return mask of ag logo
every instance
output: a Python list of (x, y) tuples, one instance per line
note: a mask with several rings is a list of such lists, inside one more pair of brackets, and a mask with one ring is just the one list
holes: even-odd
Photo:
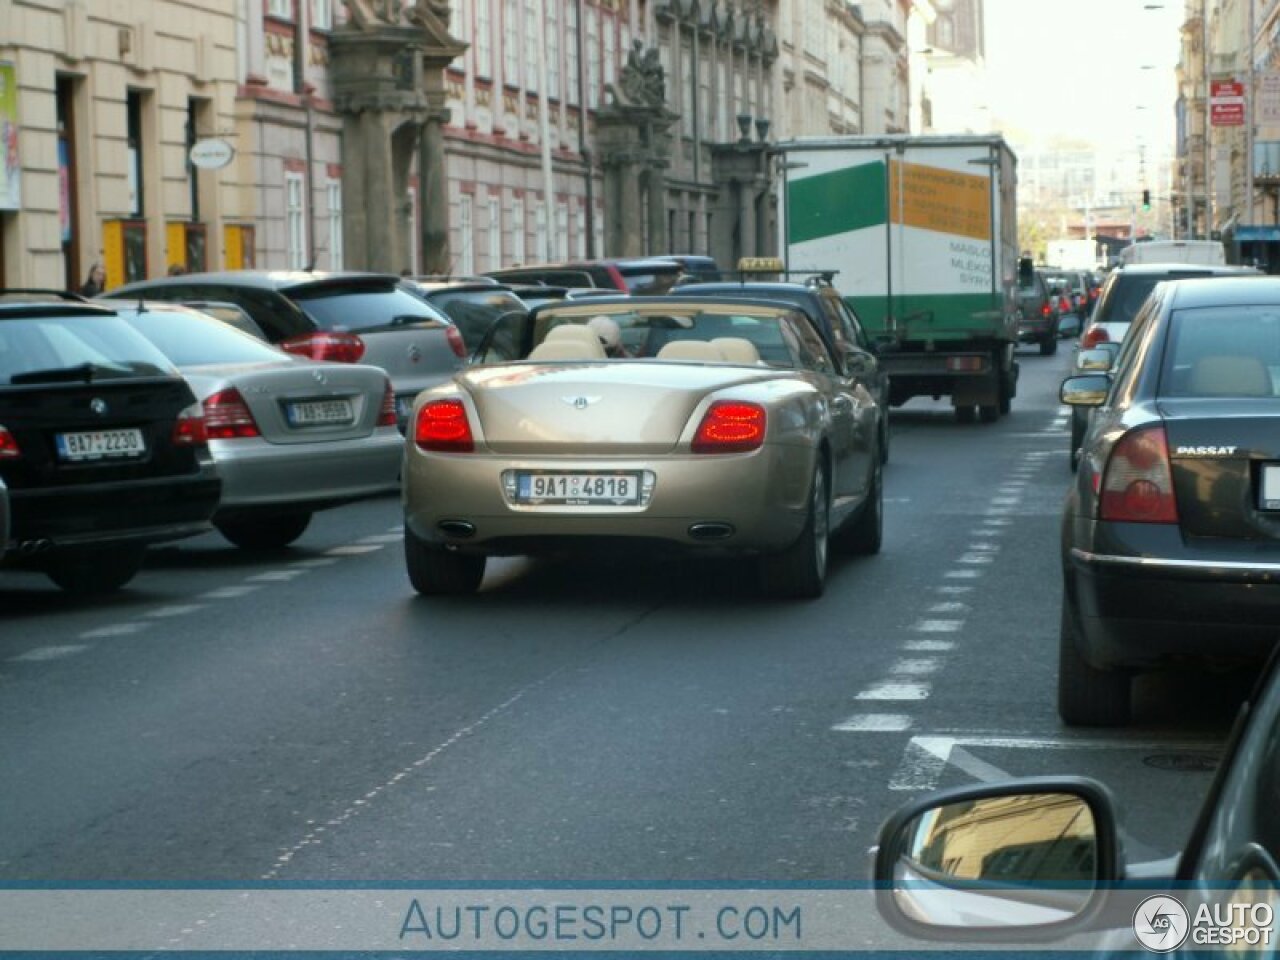
[(1185, 906), (1175, 898), (1163, 894), (1146, 898), (1138, 907), (1133, 918), (1134, 933), (1142, 947), (1154, 953), (1168, 953), (1174, 951), (1186, 941), (1189, 932), (1190, 918)]

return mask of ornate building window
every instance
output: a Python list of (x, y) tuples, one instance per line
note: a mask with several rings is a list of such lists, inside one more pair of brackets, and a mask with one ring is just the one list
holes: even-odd
[(544, 0), (546, 20), (547, 95), (551, 98), (560, 98), (561, 92), (559, 5), (561, 0)]
[(585, 44), (587, 53), (587, 105), (594, 110), (600, 105), (601, 79), (600, 48), (600, 33), (599, 14), (596, 8), (588, 6), (586, 10), (586, 40)]
[(474, 249), (473, 198), (470, 194), (464, 194), (461, 198), (459, 213), (460, 247), (459, 252), (459, 271), (464, 275), (470, 275), (475, 272)]
[(522, 199), (516, 199), (512, 205), (512, 251), (513, 263), (517, 265), (521, 264), (525, 261), (526, 253), (525, 218), (525, 207)]
[(581, 103), (581, 94), (579, 76), (578, 37), (579, 25), (578, 21), (576, 0), (568, 0), (565, 10), (566, 18), (566, 47), (565, 51), (567, 80), (566, 85), (568, 102), (575, 105)]
[(520, 25), (518, 0), (504, 0), (503, 17), (503, 79), (505, 84), (517, 88), (520, 84), (519, 69), (519, 51)]
[(493, 68), (492, 55), (492, 31), (491, 0), (474, 0), (475, 6), (475, 67), (477, 75), (486, 78), (491, 77)]
[(502, 265), (502, 241), (500, 207), (500, 200), (496, 195), (490, 194), (488, 201), (488, 269), (499, 269)]
[(542, 38), (538, 20), (536, 0), (525, 0), (524, 12), (525, 16), (524, 34), (525, 38), (525, 89), (529, 91), (537, 91), (540, 87), (540, 81), (538, 75), (538, 56), (539, 44)]

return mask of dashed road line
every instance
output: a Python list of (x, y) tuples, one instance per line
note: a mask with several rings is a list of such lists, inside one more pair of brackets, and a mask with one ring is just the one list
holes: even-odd
[(951, 633), (958, 632), (965, 622), (961, 620), (949, 619), (925, 619), (916, 622), (910, 629), (915, 632), (922, 633)]
[(960, 569), (944, 572), (944, 577), (950, 579), (978, 579), (981, 575), (981, 571), (973, 569)]
[(64, 645), (51, 645), (34, 648), (14, 657), (7, 658), (7, 662), (44, 662), (63, 658), (77, 654), (90, 648), (87, 644), (66, 644)]
[(890, 701), (918, 701), (928, 698), (931, 689), (930, 684), (923, 682), (901, 682), (885, 681), (873, 685), (858, 693), (854, 699), (861, 700)]
[(923, 676), (937, 672), (940, 666), (939, 661), (935, 658), (916, 658), (914, 659), (903, 659), (896, 662), (890, 667), (890, 674), (897, 676)]
[(925, 639), (911, 640), (903, 644), (902, 649), (911, 652), (948, 652), (954, 650), (956, 645), (953, 641)]
[(383, 545), (371, 544), (350, 544), (342, 546), (335, 547), (325, 551), (325, 556), (335, 557), (354, 556), (371, 553), (385, 548)]
[(144, 615), (149, 618), (162, 619), (182, 616), (205, 609), (205, 604), (174, 604), (156, 608), (146, 612)]
[(235, 599), (261, 589), (262, 584), (239, 584), (218, 588), (199, 595), (201, 599), (219, 600), (226, 599)]
[(255, 583), (288, 582), (304, 574), (306, 570), (296, 569), (280, 569), (267, 571), (246, 578), (245, 583), (250, 584)]
[(858, 714), (850, 717), (832, 726), (832, 731), (845, 732), (898, 732), (905, 731), (911, 728), (913, 720), (910, 716), (901, 714)]
[(137, 622), (126, 622), (117, 624), (112, 624), (82, 632), (78, 635), (78, 639), (101, 639), (128, 636), (138, 633), (147, 628), (148, 624)]

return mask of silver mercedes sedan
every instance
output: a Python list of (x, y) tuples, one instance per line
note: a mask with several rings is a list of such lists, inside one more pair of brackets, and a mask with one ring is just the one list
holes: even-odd
[(179, 368), (203, 406), (209, 448), (223, 482), (223, 495), (213, 523), (230, 542), (248, 549), (281, 548), (303, 534), (314, 511), (396, 490), (404, 441), (397, 427), (394, 393), (385, 371), (372, 366), (307, 360), (289, 355), (198, 311), (165, 301), (118, 306), (117, 313), (151, 342)]

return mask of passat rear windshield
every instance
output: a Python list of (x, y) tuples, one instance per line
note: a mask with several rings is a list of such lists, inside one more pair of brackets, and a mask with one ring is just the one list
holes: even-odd
[(1130, 323), (1138, 313), (1148, 296), (1157, 284), (1166, 280), (1200, 276), (1211, 276), (1208, 272), (1181, 271), (1167, 274), (1156, 273), (1142, 274), (1122, 273), (1117, 276), (1099, 303), (1093, 319), (1093, 323)]
[(1158, 394), (1163, 397), (1280, 398), (1280, 306), (1233, 306), (1184, 309), (1173, 312)]
[(120, 310), (121, 316), (179, 367), (215, 364), (279, 363), (287, 359), (286, 355), (212, 317), (181, 311), (150, 309), (144, 312)]
[(113, 315), (52, 316), (0, 319), (0, 385), (83, 382), (178, 375), (162, 353), (121, 319)]
[(419, 298), (396, 286), (326, 286), (285, 291), (286, 295), (303, 309), (321, 329), (329, 331), (367, 331), (381, 328), (385, 329), (417, 323), (450, 323), (443, 314)]

